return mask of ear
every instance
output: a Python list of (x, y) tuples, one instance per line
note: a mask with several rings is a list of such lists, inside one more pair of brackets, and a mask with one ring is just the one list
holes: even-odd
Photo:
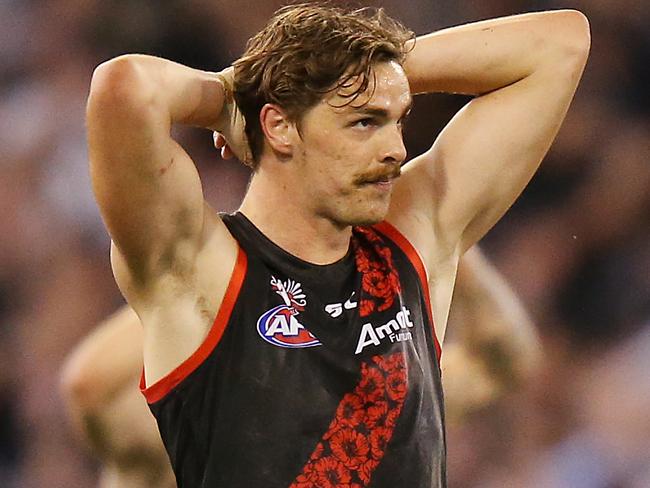
[(274, 104), (267, 103), (262, 108), (260, 112), (260, 124), (267, 142), (273, 151), (281, 157), (291, 157), (293, 153), (292, 135), (295, 131), (295, 124), (290, 121), (285, 111), (280, 107)]

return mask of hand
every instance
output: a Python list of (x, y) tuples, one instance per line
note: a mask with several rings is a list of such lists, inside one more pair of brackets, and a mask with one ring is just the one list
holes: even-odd
[(253, 161), (252, 153), (245, 132), (245, 124), (244, 119), (235, 102), (233, 96), (233, 82), (234, 69), (230, 67), (216, 74), (224, 89), (224, 101), (219, 118), (215, 127), (214, 143), (216, 148), (221, 150), (221, 154), (224, 159), (230, 158), (234, 155), (243, 163), (252, 167)]
[(221, 157), (225, 160), (233, 158), (235, 156), (234, 152), (230, 147), (227, 142), (225, 137), (219, 132), (214, 131), (213, 135), (213, 139), (215, 148), (220, 151)]

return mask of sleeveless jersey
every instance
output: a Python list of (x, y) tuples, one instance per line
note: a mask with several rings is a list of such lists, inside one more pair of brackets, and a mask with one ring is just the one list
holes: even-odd
[(190, 358), (161, 380), (142, 390), (155, 417), (180, 488), (438, 488), (446, 486), (443, 402), (439, 364), (440, 348), (435, 336), (424, 267), (414, 248), (395, 228), (385, 222), (372, 227), (354, 227), (347, 256), (331, 265), (313, 265), (291, 255), (267, 239), (242, 213), (221, 216), (240, 247), (237, 261), (220, 310), (204, 342)]

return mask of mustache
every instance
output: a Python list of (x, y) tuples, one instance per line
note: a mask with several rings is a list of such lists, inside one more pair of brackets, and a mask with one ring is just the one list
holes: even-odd
[(355, 181), (356, 184), (361, 184), (376, 183), (381, 181), (385, 181), (397, 178), (401, 175), (401, 165), (395, 165), (388, 168), (381, 168), (377, 170), (365, 173), (356, 178)]

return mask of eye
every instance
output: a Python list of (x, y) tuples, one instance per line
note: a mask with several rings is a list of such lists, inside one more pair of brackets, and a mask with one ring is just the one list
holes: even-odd
[(365, 128), (374, 125), (374, 119), (368, 117), (357, 120), (351, 124), (355, 127), (361, 127)]

